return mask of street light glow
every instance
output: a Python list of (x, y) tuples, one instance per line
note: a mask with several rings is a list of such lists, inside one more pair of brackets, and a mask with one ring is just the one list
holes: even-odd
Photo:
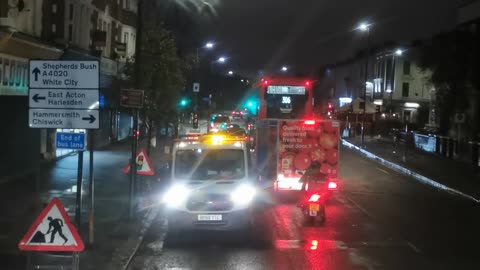
[(395, 52), (395, 53), (397, 56), (401, 56), (403, 53), (404, 52), (400, 49), (397, 49)]
[(228, 71), (229, 76), (230, 75), (233, 75), (233, 71), (229, 70), (231, 71)]
[(226, 60), (226, 58), (224, 57), (219, 57), (217, 61), (221, 63), (224, 63)]
[(212, 49), (214, 47), (214, 43), (210, 42), (206, 43), (205, 47), (209, 49)]
[(361, 23), (358, 27), (357, 29), (362, 31), (366, 31), (369, 30), (370, 24), (365, 23)]
[(288, 69), (288, 67), (284, 66), (282, 67), (282, 71), (286, 72)]

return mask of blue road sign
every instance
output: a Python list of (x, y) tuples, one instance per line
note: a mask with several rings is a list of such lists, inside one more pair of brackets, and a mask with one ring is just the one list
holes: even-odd
[(82, 133), (57, 132), (56, 135), (56, 148), (59, 149), (84, 150), (86, 150), (86, 134)]

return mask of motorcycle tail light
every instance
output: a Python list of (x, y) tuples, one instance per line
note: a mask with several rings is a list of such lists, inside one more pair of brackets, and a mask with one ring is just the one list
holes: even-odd
[(328, 189), (331, 190), (337, 190), (338, 186), (339, 185), (335, 182), (329, 182), (328, 185)]
[(312, 194), (309, 199), (308, 202), (318, 202), (320, 200), (321, 196), (322, 195), (316, 194)]

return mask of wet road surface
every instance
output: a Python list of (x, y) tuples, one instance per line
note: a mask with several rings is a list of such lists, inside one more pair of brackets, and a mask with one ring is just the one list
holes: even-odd
[(316, 227), (304, 223), (300, 210), (295, 203), (295, 194), (277, 197), (275, 204), (262, 208), (256, 215), (258, 226), (252, 233), (184, 232), (178, 238), (167, 237), (165, 218), (161, 213), (151, 227), (130, 266), (130, 270), (147, 269), (353, 269), (479, 269), (480, 260), (476, 246), (480, 241), (480, 213), (478, 205), (416, 182), (412, 179), (389, 170), (349, 150), (342, 149), (341, 166), (342, 190), (331, 199), (327, 208), (327, 220), (324, 226)]

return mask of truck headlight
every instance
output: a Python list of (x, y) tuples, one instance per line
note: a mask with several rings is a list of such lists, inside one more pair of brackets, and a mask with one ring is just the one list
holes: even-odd
[(191, 191), (186, 187), (183, 185), (175, 185), (168, 189), (167, 191), (162, 198), (162, 202), (166, 204), (168, 206), (178, 206), (185, 202), (187, 199)]
[(239, 186), (231, 195), (231, 200), (235, 203), (241, 205), (247, 205), (251, 203), (256, 194), (256, 188), (251, 185), (246, 184)]

